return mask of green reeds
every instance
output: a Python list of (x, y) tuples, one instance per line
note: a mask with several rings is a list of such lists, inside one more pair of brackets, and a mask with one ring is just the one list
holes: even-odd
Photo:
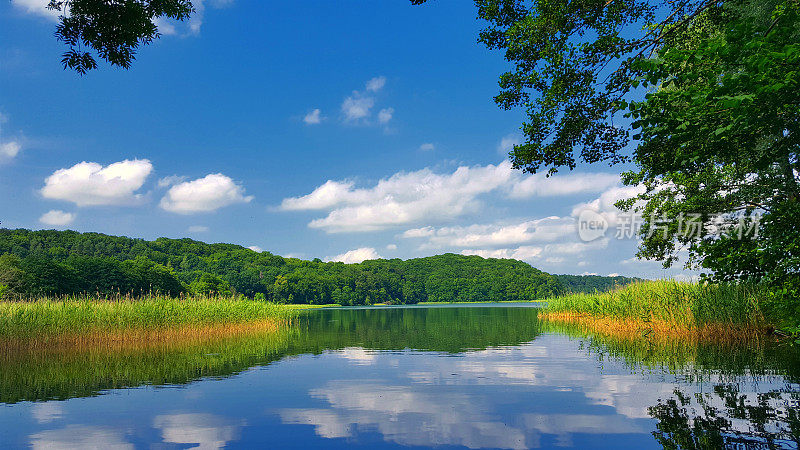
[(767, 292), (761, 287), (742, 284), (706, 284), (682, 282), (670, 280), (659, 280), (636, 283), (609, 292), (589, 294), (571, 294), (551, 299), (544, 308), (544, 314), (573, 314), (623, 320), (633, 320), (641, 322), (657, 321), (688, 329), (709, 325), (726, 325), (752, 327), (764, 327), (765, 321), (761, 306), (762, 301), (767, 298)]
[(174, 298), (156, 295), (134, 299), (100, 300), (87, 296), (46, 298), (25, 302), (0, 302), (0, 339), (97, 331), (164, 328), (188, 325), (231, 324), (270, 320), (286, 321), (300, 313), (301, 307), (281, 305), (245, 299), (217, 298)]

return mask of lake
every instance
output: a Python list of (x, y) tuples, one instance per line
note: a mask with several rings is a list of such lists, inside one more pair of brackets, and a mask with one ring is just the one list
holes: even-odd
[(800, 437), (800, 355), (797, 348), (766, 341), (745, 346), (661, 341), (643, 338), (636, 341), (602, 339), (573, 328), (541, 323), (532, 304), (484, 304), (313, 310), (280, 333), (250, 333), (181, 342), (151, 342), (136, 346), (61, 348), (3, 349), (0, 359), (0, 446), (15, 448), (230, 448), (265, 447), (297, 448), (402, 447), (533, 448), (567, 447), (586, 448), (798, 448)]

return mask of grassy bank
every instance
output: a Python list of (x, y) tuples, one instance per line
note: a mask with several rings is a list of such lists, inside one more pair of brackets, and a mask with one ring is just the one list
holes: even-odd
[(592, 327), (597, 331), (616, 334), (635, 333), (655, 333), (661, 335), (692, 335), (711, 338), (727, 336), (733, 334), (760, 334), (772, 324), (765, 314), (764, 307), (768, 294), (764, 289), (746, 285), (708, 285), (662, 280), (637, 283), (609, 292), (592, 294), (572, 294), (551, 299), (544, 308), (541, 317), (546, 320), (579, 324)]
[(0, 302), (0, 339), (12, 339), (36, 336), (109, 332), (125, 330), (166, 329), (189, 326), (226, 325), (261, 322), (285, 323), (298, 314), (304, 307), (279, 305), (258, 301), (223, 298), (174, 298), (158, 296), (150, 296), (134, 300), (107, 301), (81, 296), (55, 299), (44, 299), (28, 302)]

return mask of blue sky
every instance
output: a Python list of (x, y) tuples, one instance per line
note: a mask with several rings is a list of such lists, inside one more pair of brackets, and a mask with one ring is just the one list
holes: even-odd
[[(206, 0), (190, 24), (162, 23), (163, 38), (142, 49), (128, 72), (99, 62), (99, 69), (83, 77), (61, 69), (62, 46), (53, 39), (54, 17), (42, 8), (48, 0), (14, 0), (0, 3), (0, 206), (2, 227), (71, 229), (146, 238), (189, 237), (208, 242), (230, 242), (289, 256), (356, 261), (368, 257), (407, 258), (450, 252), (522, 259), (548, 272), (577, 274), (588, 273), (660, 277), (682, 274), (680, 270), (662, 271), (658, 263), (634, 262), (635, 240), (614, 238), (619, 219), (611, 204), (631, 191), (619, 185), (616, 168), (595, 165), (548, 179), (510, 170), (503, 154), (517, 137), (524, 110), (503, 111), (493, 103), (498, 75), (507, 67), (500, 54), (491, 52), (476, 42), (480, 25), (472, 2), (434, 2), (417, 8), (402, 0), (379, 2), (263, 2), (236, 0)], [(581, 211), (589, 208), (609, 221), (607, 234), (589, 242), (579, 239), (575, 223)]]

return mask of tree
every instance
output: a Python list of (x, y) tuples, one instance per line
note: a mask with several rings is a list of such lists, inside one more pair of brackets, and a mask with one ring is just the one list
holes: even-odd
[(793, 0), (757, 3), (740, 2), (721, 5), (699, 31), (689, 28), (686, 36), (702, 34), (703, 38), (662, 46), (654, 58), (636, 62), (644, 82), (657, 87), (629, 106), (634, 128), (640, 131), (639, 144), (633, 157), (640, 169), (625, 174), (625, 183), (646, 185), (646, 191), (636, 198), (620, 203), (624, 209), (641, 211), (644, 218), (640, 256), (664, 261), (665, 267), (673, 263), (682, 249), (690, 255), (689, 265), (710, 269), (715, 280), (764, 280), (793, 289), (800, 289), (800, 227), (796, 221), (800, 214), (800, 58), (800, 4)]
[[(489, 24), (480, 34), (479, 41), (491, 49), (502, 51), (514, 68), (499, 77), (500, 93), (494, 99), (504, 110), (522, 106), (529, 116), (522, 126), (525, 141), (515, 147), (510, 154), (514, 167), (532, 173), (546, 168), (550, 174), (563, 167), (574, 169), (580, 161), (591, 163), (604, 161), (613, 164), (627, 161), (630, 157), (623, 152), (630, 141), (629, 131), (619, 119), (626, 107), (625, 99), (634, 95), (640, 71), (635, 63), (648, 58), (652, 52), (666, 44), (680, 39), (680, 34), (694, 18), (717, 3), (710, 0), (475, 0), (479, 17)], [(412, 4), (421, 4), (426, 0), (412, 0)]]
[[(639, 169), (623, 175), (627, 185), (643, 185), (646, 193), (617, 205), (644, 214), (639, 255), (672, 265), (680, 250), (689, 250), (689, 266), (710, 269), (717, 280), (763, 280), (800, 288), (800, 227), (795, 223), (800, 211), (798, 186), (800, 133), (798, 0), (666, 0), (476, 0), (479, 17), (489, 22), (478, 40), (490, 48), (502, 51), (514, 68), (500, 76), (500, 93), (494, 99), (502, 108), (525, 107), (527, 120), (522, 126), (525, 141), (509, 153), (515, 168), (533, 173), (546, 169), (549, 175), (563, 168), (574, 169), (578, 163), (636, 163)], [(685, 232), (700, 227), (699, 235)]]
[(181, 21), (187, 19), (194, 11), (191, 0), (121, 0), (113, 1), (91, 0), (50, 0), (48, 8), (61, 13), (55, 34), (56, 38), (66, 44), (68, 49), (61, 57), (65, 69), (69, 68), (83, 75), (88, 71), (96, 68), (97, 64), (92, 54), (83, 48), (94, 50), (97, 55), (111, 64), (127, 69), (131, 66), (140, 45), (147, 45), (160, 36), (156, 20), (168, 18)]

